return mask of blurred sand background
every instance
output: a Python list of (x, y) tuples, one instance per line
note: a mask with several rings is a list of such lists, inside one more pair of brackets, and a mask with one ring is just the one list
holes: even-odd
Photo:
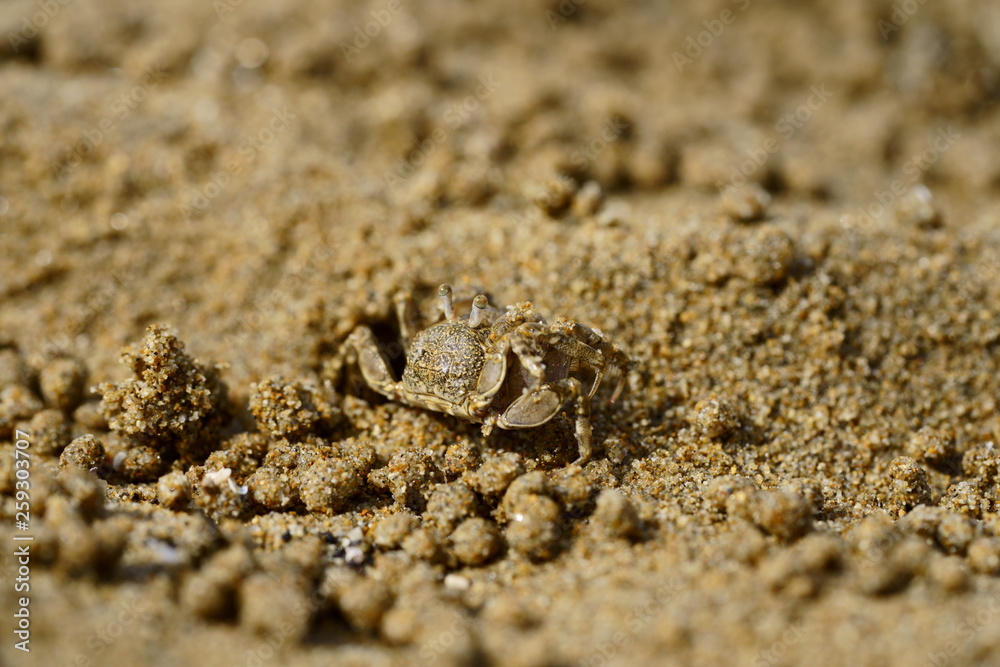
[[(992, 2), (714, 0), (710, 2), (265, 2), (230, 0), (160, 3), (6, 0), (0, 4), (0, 423), (3, 562), (2, 662), (19, 665), (730, 665), (986, 665), (1000, 660), (1000, 416), (1000, 251), (1000, 6)], [(336, 378), (330, 360), (349, 331), (364, 322), (391, 336), (393, 292), (410, 288), (426, 307), (440, 282), (487, 289), (497, 305), (530, 299), (541, 312), (598, 326), (633, 357), (629, 392), (617, 405), (595, 404), (596, 457), (581, 471), (566, 468), (575, 455), (572, 427), (564, 418), (536, 431), (481, 436), (474, 425), (389, 403)], [(155, 323), (172, 329), (187, 351), (158, 357), (169, 398), (140, 405), (151, 414), (185, 409), (207, 385), (183, 381), (218, 363), (229, 401), (192, 451), (183, 428), (165, 441), (109, 423), (95, 386), (134, 377), (119, 356)], [(31, 654), (17, 651), (14, 634), (15, 429), (32, 433)], [(255, 500), (260, 469), (302, 496), (287, 506)], [(249, 497), (225, 497), (203, 475), (227, 466)], [(312, 465), (341, 471), (342, 497), (327, 498)], [(309, 404), (289, 417), (263, 407), (270, 392)], [(89, 434), (104, 445), (98, 461), (80, 441), (59, 460), (69, 440)]]

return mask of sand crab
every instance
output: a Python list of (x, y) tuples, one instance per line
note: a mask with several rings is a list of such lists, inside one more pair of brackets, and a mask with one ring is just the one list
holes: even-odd
[[(575, 430), (579, 453), (575, 466), (588, 462), (592, 453), (590, 402), (607, 371), (616, 370), (619, 377), (610, 401), (616, 400), (625, 386), (629, 360), (625, 353), (599, 331), (561, 317), (548, 325), (529, 302), (521, 302), (502, 310), (492, 307), (484, 294), (476, 295), (466, 316), (457, 316), (450, 285), (439, 286), (440, 314), (434, 323), (423, 322), (409, 293), (398, 294), (395, 303), (406, 364), (400, 381), (394, 379), (391, 366), (369, 326), (357, 326), (346, 340), (342, 353), (347, 364), (356, 362), (367, 385), (390, 400), (456, 416), (482, 425), (482, 433), (488, 436), (494, 427), (511, 430), (538, 427), (555, 417), (570, 400), (575, 403)], [(586, 368), (594, 374), (591, 387), (585, 392), (582, 381), (570, 373)]]

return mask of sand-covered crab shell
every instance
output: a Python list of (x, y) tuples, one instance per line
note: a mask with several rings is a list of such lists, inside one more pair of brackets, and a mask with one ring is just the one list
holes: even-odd
[[(520, 302), (502, 311), (491, 306), (483, 293), (475, 297), (468, 315), (458, 316), (454, 309), (451, 286), (444, 284), (438, 290), (441, 306), (440, 319), (417, 330), (421, 323), (410, 293), (402, 293), (395, 298), (406, 365), (400, 381), (393, 377), (391, 366), (369, 327), (360, 325), (349, 336), (342, 350), (349, 363), (356, 360), (365, 381), (372, 389), (394, 401), (452, 415), (483, 424), (483, 433), (487, 435), (495, 428), (522, 429), (540, 426), (555, 417), (567, 403), (573, 402), (579, 457), (574, 464), (586, 463), (592, 455), (592, 431), (590, 421), (590, 402), (607, 371), (614, 370), (620, 374), (611, 401), (621, 395), (630, 363), (626, 354), (600, 331), (560, 317), (548, 325), (530, 302)], [(593, 371), (593, 381), (587, 391), (573, 372), (585, 366)]]

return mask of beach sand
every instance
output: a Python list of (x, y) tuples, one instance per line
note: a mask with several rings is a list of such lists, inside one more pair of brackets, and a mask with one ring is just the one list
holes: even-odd
[[(718, 1), (709, 3), (518, 2), (502, 3), (317, 2), (46, 3), (15, 0), (0, 11), (0, 465), (3, 664), (85, 665), (987, 665), (1000, 660), (1000, 415), (1000, 187), (1000, 16), (992, 3)], [(564, 415), (539, 428), (481, 435), (479, 425), (379, 398), (337, 354), (350, 331), (367, 324), (385, 346), (398, 336), (393, 295), (408, 290), (428, 316), (443, 282), (453, 284), (462, 315), (481, 289), (497, 307), (529, 300), (549, 322), (562, 316), (599, 329), (631, 357), (627, 392), (611, 404), (611, 377), (592, 403), (595, 455), (579, 468), (572, 420)]]

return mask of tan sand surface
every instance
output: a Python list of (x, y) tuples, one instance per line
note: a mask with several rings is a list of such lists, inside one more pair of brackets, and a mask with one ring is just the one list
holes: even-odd
[[(0, 663), (7, 665), (510, 665), (538, 667), (664, 665), (1000, 665), (1000, 9), (995, 2), (713, 0), (709, 2), (343, 2), (14, 0), (0, 3), (0, 563)], [(610, 376), (591, 406), (595, 456), (578, 467), (572, 410), (539, 428), (482, 435), (477, 424), (386, 400), (365, 386), (342, 343), (357, 326), (368, 325), (402, 371), (394, 295), (408, 290), (425, 317), (435, 317), (437, 287), (451, 282), (462, 317), (480, 290), (498, 307), (529, 300), (549, 323), (562, 316), (599, 329), (630, 356), (627, 392), (612, 405)]]

